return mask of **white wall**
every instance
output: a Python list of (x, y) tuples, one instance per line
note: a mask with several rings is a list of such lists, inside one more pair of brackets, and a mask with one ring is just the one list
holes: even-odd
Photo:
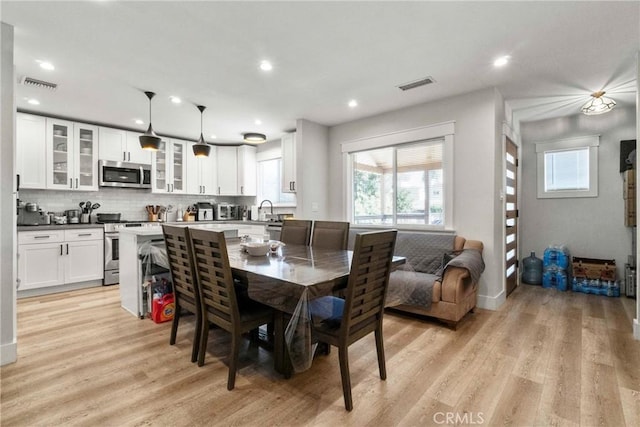
[[(607, 114), (595, 116), (576, 115), (521, 124), (522, 152), (522, 188), (520, 232), (521, 257), (527, 257), (532, 250), (541, 258), (545, 248), (551, 244), (566, 244), (573, 256), (616, 260), (618, 278), (624, 278), (624, 265), (627, 261), (627, 255), (631, 255), (631, 238), (632, 228), (624, 227), (623, 181), (619, 169), (620, 140), (635, 139), (635, 108), (617, 108)], [(537, 199), (536, 160), (535, 143), (581, 136), (600, 135), (600, 145), (598, 149), (599, 187), (598, 198)]]
[(16, 240), (15, 211), (16, 201), (14, 191), (16, 187), (15, 172), (15, 133), (14, 129), (15, 117), (13, 47), (14, 34), (12, 26), (0, 22), (0, 173), (0, 324), (0, 365), (15, 362), (17, 355), (16, 326), (16, 260), (15, 256)]
[(327, 127), (304, 119), (298, 119), (296, 123), (296, 156), (297, 192), (296, 196), (297, 202), (296, 217), (303, 219), (327, 219), (330, 208), (328, 204), (328, 176), (335, 172), (329, 169), (329, 155), (328, 142), (329, 131)]
[(495, 218), (497, 212), (501, 214), (502, 204), (498, 197), (499, 191), (495, 184), (500, 181), (496, 175), (501, 167), (501, 134), (496, 134), (497, 122), (503, 122), (504, 106), (495, 106), (502, 98), (493, 88), (475, 92), (365, 118), (330, 128), (329, 137), (330, 144), (329, 170), (329, 216), (334, 219), (340, 219), (345, 217), (343, 162), (341, 151), (341, 143), (443, 122), (455, 121), (454, 152), (454, 180), (453, 184), (454, 198), (453, 226), (457, 234), (470, 239), (480, 240), (485, 244), (484, 257), (486, 268), (480, 280), (478, 303), (480, 307), (494, 309), (500, 306), (504, 300), (502, 267), (501, 220)]

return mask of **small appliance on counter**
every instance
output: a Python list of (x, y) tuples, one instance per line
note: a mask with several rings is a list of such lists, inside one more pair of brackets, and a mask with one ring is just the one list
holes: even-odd
[(196, 205), (196, 221), (209, 221), (214, 219), (214, 207), (211, 203), (205, 202), (198, 202)]
[(72, 209), (74, 210), (69, 210), (65, 211), (65, 215), (67, 218), (67, 223), (72, 224), (76, 224), (80, 222), (80, 214), (81, 216), (80, 210), (76, 209)]
[(29, 226), (50, 224), (50, 216), (44, 213), (39, 207), (37, 203), (25, 203), (21, 202), (18, 206), (17, 225), (29, 225)]
[(234, 205), (225, 203), (221, 203), (214, 205), (214, 220), (233, 220), (242, 219), (239, 216), (240, 210), (238, 205)]

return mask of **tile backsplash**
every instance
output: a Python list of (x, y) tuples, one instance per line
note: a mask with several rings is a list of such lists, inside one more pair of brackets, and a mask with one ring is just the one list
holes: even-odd
[(219, 203), (223, 202), (250, 206), (256, 204), (256, 198), (244, 196), (232, 197), (187, 195), (173, 194), (159, 194), (148, 191), (135, 189), (101, 188), (99, 192), (94, 192), (21, 189), (18, 195), (21, 201), (38, 203), (44, 212), (60, 212), (72, 209), (79, 209), (79, 202), (88, 201), (98, 203), (102, 206), (93, 212), (91, 222), (96, 222), (95, 215), (99, 213), (121, 213), (122, 220), (147, 220), (146, 205), (161, 205), (165, 206), (172, 205), (173, 209), (168, 215), (167, 220), (172, 221), (176, 220), (176, 212), (178, 208), (184, 209), (188, 206), (198, 202), (204, 202)]

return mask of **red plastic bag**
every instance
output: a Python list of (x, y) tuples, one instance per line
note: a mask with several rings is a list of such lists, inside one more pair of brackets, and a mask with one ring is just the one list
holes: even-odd
[(152, 320), (156, 323), (162, 323), (173, 319), (175, 310), (174, 294), (172, 292), (161, 297), (153, 299), (151, 316)]

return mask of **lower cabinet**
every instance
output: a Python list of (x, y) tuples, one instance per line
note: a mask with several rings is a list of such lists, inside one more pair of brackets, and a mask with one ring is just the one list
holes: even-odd
[(32, 231), (18, 232), (18, 275), (19, 283), (18, 290), (34, 289), (102, 279), (104, 272), (104, 245), (102, 228), (79, 228), (79, 229)]

